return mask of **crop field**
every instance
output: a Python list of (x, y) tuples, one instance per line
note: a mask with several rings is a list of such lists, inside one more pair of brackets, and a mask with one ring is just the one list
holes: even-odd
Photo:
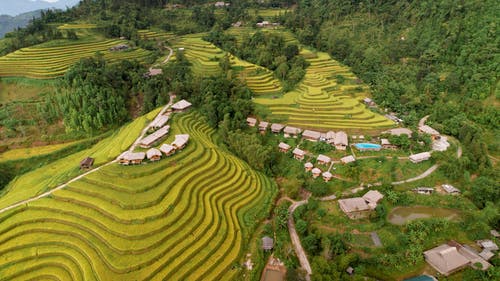
[(52, 153), (63, 149), (78, 143), (80, 141), (69, 142), (65, 143), (49, 145), (34, 147), (24, 148), (12, 149), (0, 154), (0, 162), (4, 162), (4, 161), (24, 159), (30, 158), (36, 156), (40, 156)]
[(102, 53), (104, 58), (112, 62), (125, 59), (136, 59), (140, 61), (146, 58), (150, 52), (140, 48), (136, 48), (129, 51), (110, 52), (108, 48), (127, 42), (123, 40), (101, 40), (103, 41), (79, 42), (57, 46), (35, 46), (21, 49), (0, 58), (0, 77), (13, 77), (17, 76), (41, 79), (46, 79), (55, 78), (63, 75), (70, 66), (82, 58), (94, 56), (98, 52)]
[(56, 27), (60, 30), (75, 29), (92, 29), (97, 28), (97, 26), (96, 24), (86, 23), (67, 23)]
[(7, 280), (24, 280), (40, 278), (56, 280), (231, 280), (241, 272), (233, 267), (241, 258), (250, 233), (257, 223), (266, 213), (276, 189), (267, 177), (252, 170), (247, 164), (216, 146), (214, 131), (205, 124), (202, 117), (193, 113), (173, 117), (172, 133), (180, 132), (190, 134), (189, 143), (183, 151), (158, 162), (135, 166), (110, 165), (71, 184), (67, 188), (54, 192), (51, 197), (44, 198), (0, 215), (0, 276)]
[(184, 36), (174, 44), (174, 48), (184, 48), (184, 53), (186, 57), (191, 63), (193, 72), (198, 75), (205, 76), (216, 75), (222, 72), (219, 66), (219, 59), (225, 56), (225, 52), (208, 42), (202, 39), (203, 34), (193, 34)]
[[(285, 94), (279, 98), (264, 96), (256, 98), (254, 102), (268, 107), (272, 113), (270, 119), (287, 120), (287, 124), (306, 129), (315, 129), (324, 131), (332, 129), (378, 129), (394, 126), (393, 122), (378, 114), (372, 112), (359, 102), (362, 98), (369, 95), (367, 86), (355, 84), (356, 77), (347, 67), (330, 58), (328, 54), (319, 52), (315, 53), (306, 49), (302, 49), (301, 54), (310, 62), (310, 66), (306, 69), (306, 74), (302, 82), (292, 91)], [(342, 83), (338, 83), (339, 75), (343, 79)]]
[(150, 39), (167, 40), (172, 38), (175, 36), (174, 33), (170, 32), (157, 31), (149, 30), (138, 30), (138, 34), (141, 39)]

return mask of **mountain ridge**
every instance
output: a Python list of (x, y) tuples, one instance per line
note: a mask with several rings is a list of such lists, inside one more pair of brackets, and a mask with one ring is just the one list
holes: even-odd
[(66, 9), (67, 7), (71, 7), (79, 3), (79, 0), (59, 0), (56, 2), (48, 2), (41, 0), (31, 1), (33, 0), (2, 0), (0, 7), (0, 15), (4, 15), (15, 16), (25, 13), (30, 12), (37, 10), (44, 9), (52, 9), (50, 8), (59, 9)]

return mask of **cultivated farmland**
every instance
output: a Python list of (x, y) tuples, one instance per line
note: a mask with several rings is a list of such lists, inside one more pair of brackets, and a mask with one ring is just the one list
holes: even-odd
[(248, 165), (217, 146), (214, 133), (198, 114), (192, 113), (173, 117), (172, 134), (182, 132), (190, 134), (190, 142), (183, 152), (155, 163), (129, 167), (110, 165), (71, 184), (66, 188), (55, 192), (50, 196), (0, 215), (0, 276), (9, 280), (24, 280), (40, 277), (63, 280), (229, 280), (239, 273), (233, 267), (243, 253), (243, 249), (253, 228), (269, 207), (275, 188), (268, 178), (252, 170)]
[(63, 75), (70, 66), (82, 58), (94, 56), (98, 52), (103, 53), (104, 58), (112, 62), (117, 60), (130, 59), (144, 60), (148, 56), (150, 52), (140, 48), (126, 51), (116, 52), (110, 52), (108, 49), (119, 44), (127, 43), (123, 40), (104, 40), (100, 41), (90, 41), (70, 43), (62, 45), (48, 47), (43, 45), (23, 48), (0, 58), (0, 77), (8, 77), (17, 76), (41, 79), (55, 78)]
[(216, 75), (222, 72), (219, 66), (219, 59), (225, 55), (225, 52), (221, 50), (212, 44), (202, 39), (203, 34), (195, 34), (193, 35), (188, 35), (184, 36), (177, 42), (173, 45), (177, 48), (183, 48), (185, 55), (191, 63), (193, 72), (198, 75), (205, 76)]

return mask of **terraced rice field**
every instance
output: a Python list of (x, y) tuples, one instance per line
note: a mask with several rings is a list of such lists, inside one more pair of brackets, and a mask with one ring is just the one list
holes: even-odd
[(81, 42), (52, 47), (36, 46), (21, 49), (0, 58), (0, 77), (13, 77), (17, 76), (41, 79), (46, 79), (55, 78), (63, 75), (70, 66), (82, 58), (94, 56), (98, 52), (102, 53), (104, 58), (112, 62), (125, 59), (133, 59), (142, 60), (146, 58), (150, 52), (140, 48), (128, 51), (110, 52), (108, 48), (127, 42), (123, 40), (101, 40), (103, 41)]
[(84, 23), (67, 23), (57, 27), (59, 30), (76, 29), (92, 29), (97, 28), (97, 26), (96, 24)]
[(249, 230), (265, 212), (275, 191), (275, 187), (264, 175), (254, 172), (248, 165), (224, 150), (218, 148), (214, 140), (214, 131), (208, 127), (201, 117), (191, 113), (175, 117), (172, 124), (173, 133), (180, 132), (191, 134), (189, 145), (180, 153), (155, 163), (129, 167), (110, 165), (56, 192), (49, 198), (44, 198), (0, 215), (0, 278), (7, 280), (25, 280), (40, 279), (63, 280), (232, 280), (239, 272), (231, 267), (239, 260), (249, 235)]
[(220, 74), (221, 70), (219, 66), (219, 59), (225, 56), (225, 52), (208, 42), (202, 39), (203, 34), (193, 34), (184, 36), (174, 44), (175, 49), (184, 48), (184, 53), (186, 57), (191, 63), (193, 72), (198, 75), (203, 76), (208, 76)]
[(172, 38), (175, 36), (174, 33), (170, 32), (166, 32), (147, 30), (138, 30), (138, 34), (141, 39), (150, 39), (167, 40)]
[[(287, 124), (303, 128), (315, 129), (323, 131), (338, 129), (378, 129), (394, 126), (393, 122), (380, 115), (374, 113), (367, 109), (365, 105), (360, 103), (361, 98), (369, 95), (367, 87), (363, 85), (356, 85), (353, 81), (357, 78), (347, 67), (330, 58), (328, 54), (319, 52), (315, 53), (303, 48), (301, 53), (310, 63), (303, 80), (294, 91), (289, 92), (277, 99), (269, 97), (259, 97), (255, 99), (256, 103), (267, 106), (272, 113), (271, 119), (287, 120)], [(340, 74), (346, 81), (342, 84), (337, 84), (336, 78)]]
[(25, 159), (37, 156), (41, 156), (56, 152), (63, 149), (78, 143), (79, 141), (57, 144), (42, 146), (25, 148), (11, 149), (5, 152), (0, 154), (0, 162), (8, 161), (13, 160)]

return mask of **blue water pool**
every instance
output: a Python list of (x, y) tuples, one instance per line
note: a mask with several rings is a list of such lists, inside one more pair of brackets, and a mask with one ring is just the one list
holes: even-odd
[(379, 150), (381, 149), (381, 145), (372, 143), (357, 143), (353, 145), (360, 150)]

